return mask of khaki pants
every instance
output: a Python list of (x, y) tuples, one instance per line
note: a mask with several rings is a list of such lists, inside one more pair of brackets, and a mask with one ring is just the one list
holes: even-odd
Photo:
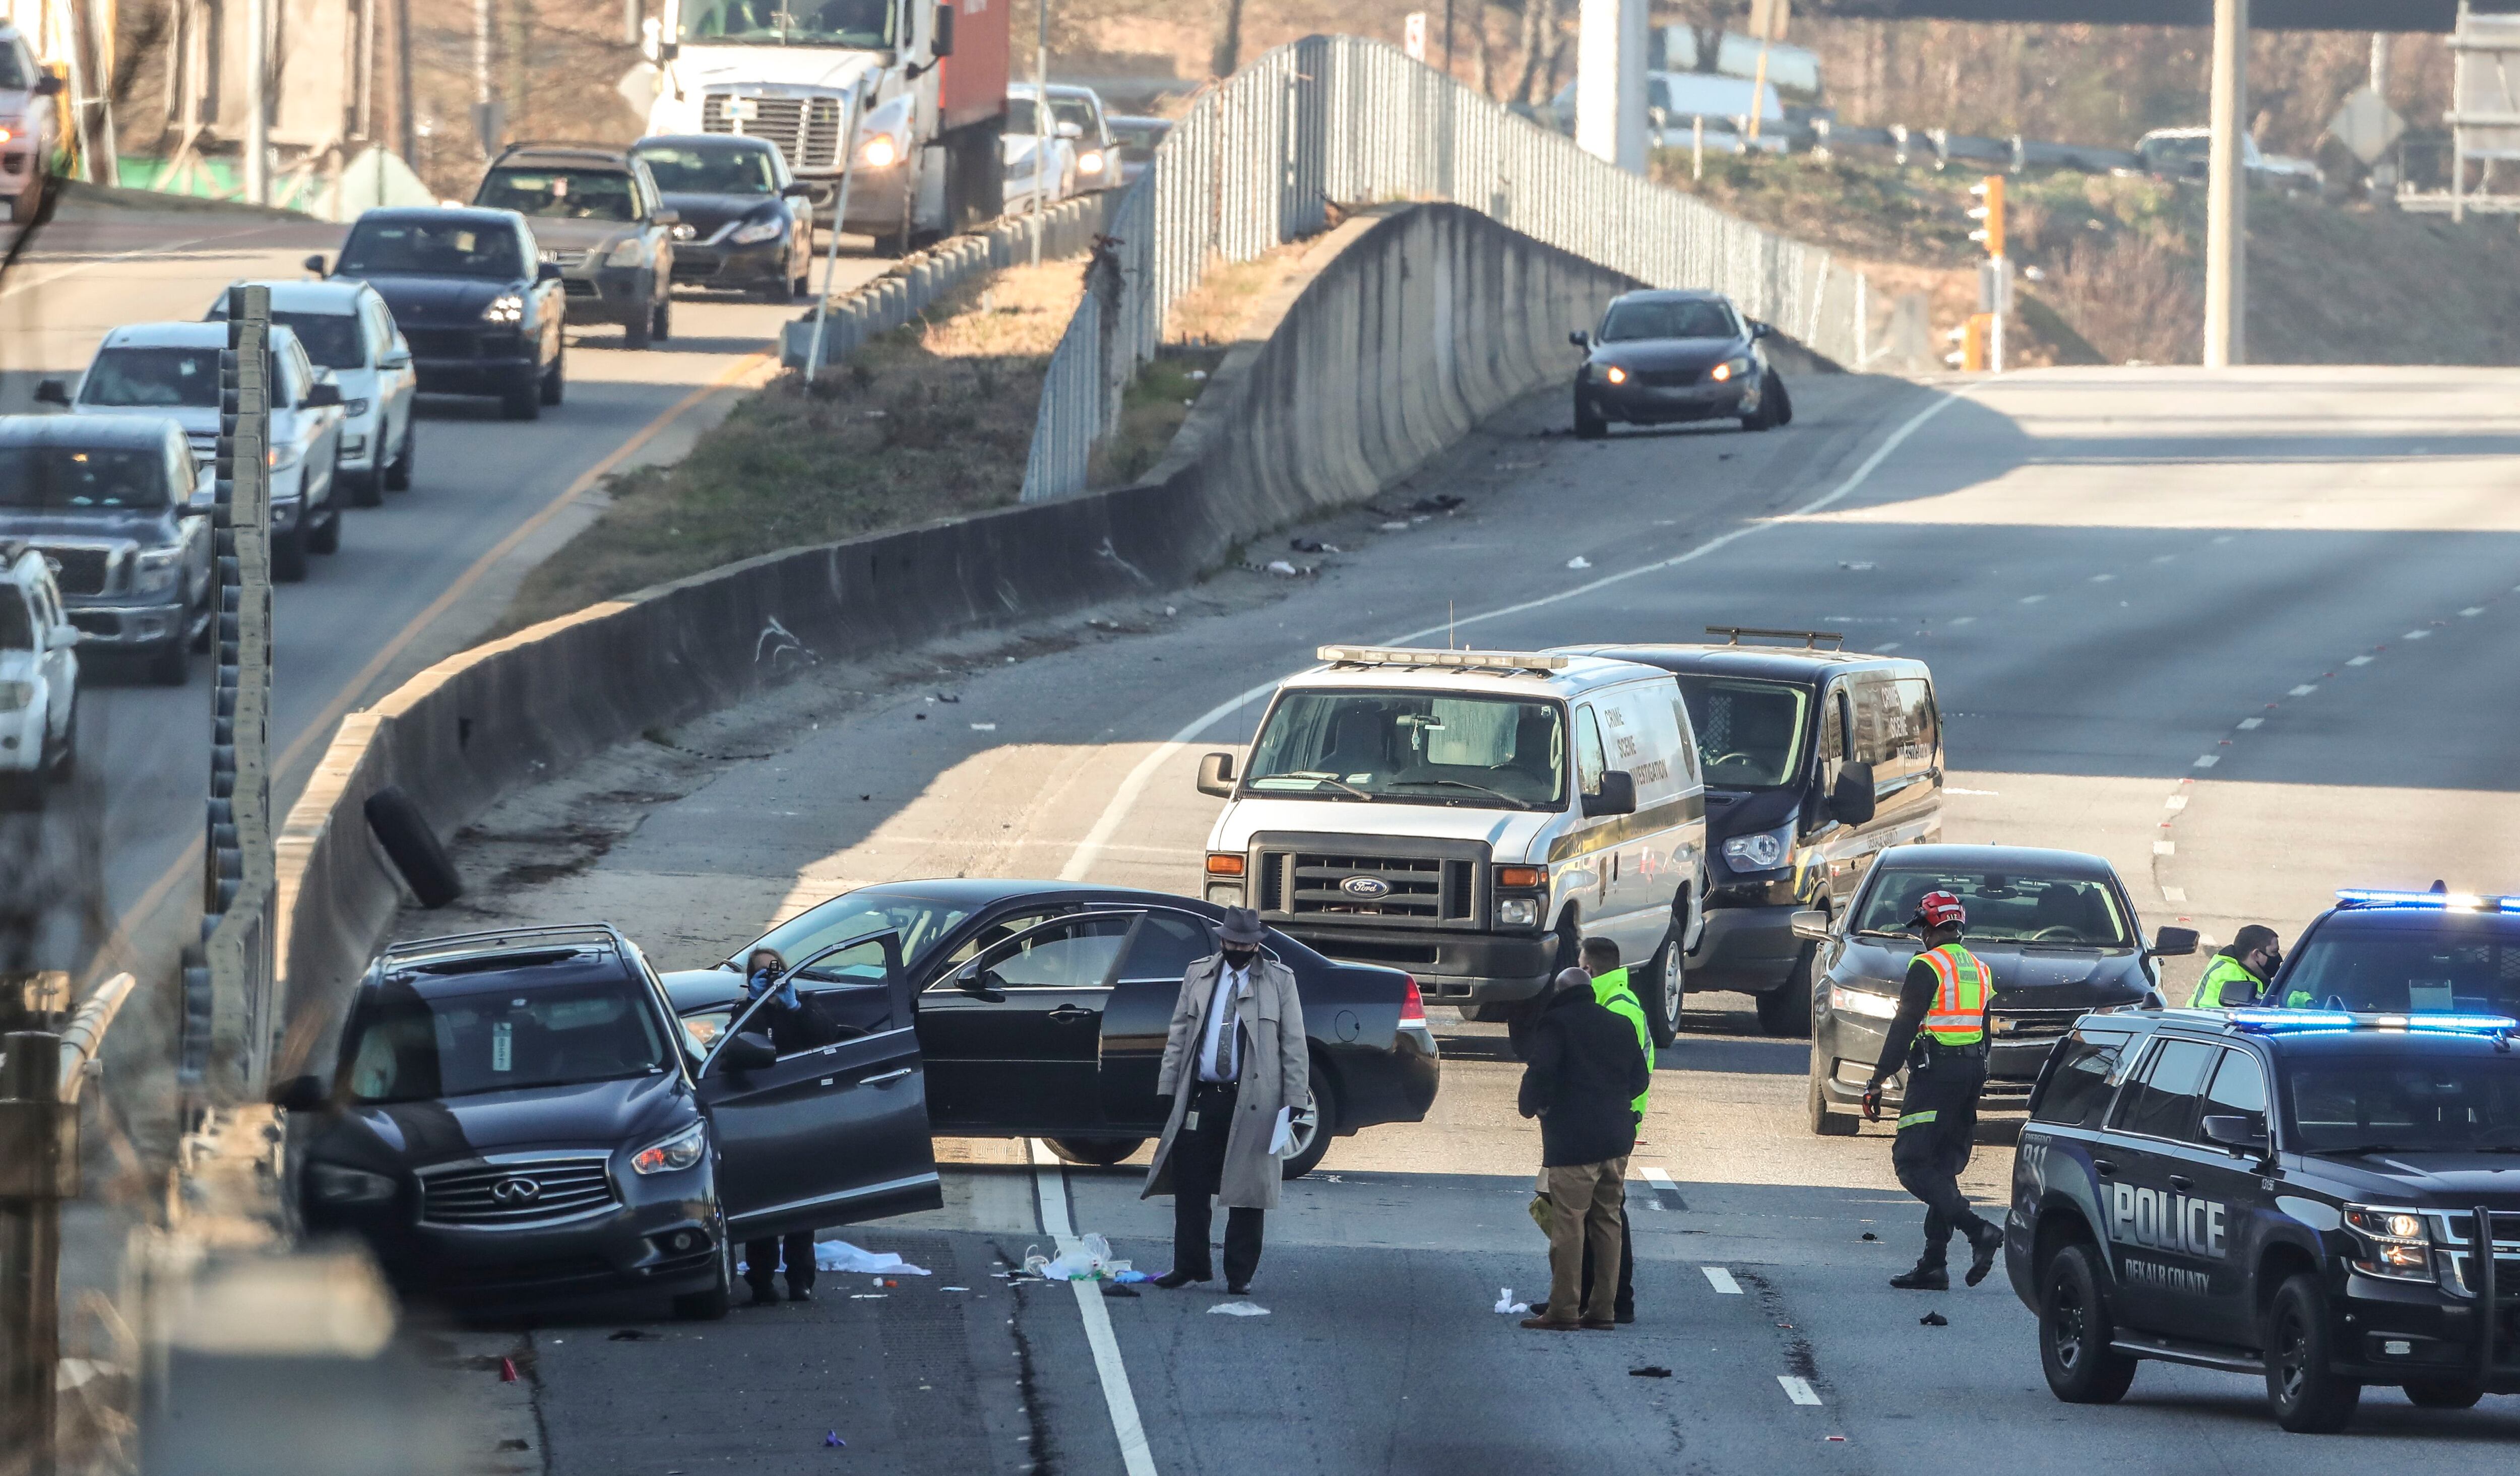
[(1625, 1156), (1593, 1163), (1544, 1169), (1543, 1180), (1554, 1213), (1550, 1232), (1552, 1284), (1548, 1318), (1552, 1321), (1575, 1322), (1583, 1286), (1583, 1271), (1588, 1245), (1596, 1269), (1591, 1299), (1581, 1305), (1581, 1321), (1612, 1322), (1622, 1255)]

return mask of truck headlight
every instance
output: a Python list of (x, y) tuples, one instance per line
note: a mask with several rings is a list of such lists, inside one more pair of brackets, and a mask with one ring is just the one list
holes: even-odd
[(310, 1197), (331, 1204), (377, 1204), (391, 1201), (395, 1192), (395, 1182), (388, 1177), (344, 1166), (316, 1162), (309, 1165), (305, 1182)]
[(302, 458), (304, 449), (293, 444), (284, 446), (274, 443), (267, 452), (267, 467), (273, 471), (292, 470)]
[(1529, 927), (1537, 925), (1539, 917), (1539, 900), (1528, 897), (1501, 898), (1497, 905), (1497, 920), (1502, 927)]
[(31, 682), (20, 681), (0, 682), (0, 714), (23, 710), (30, 705), (34, 694), (34, 687)]
[(353, 419), (366, 415), (370, 409), (371, 401), (365, 398), (345, 400), (342, 408), (345, 418)]
[(2429, 1230), (2423, 1216), (2412, 1211), (2348, 1204), (2345, 1208), (2342, 1221), (2364, 1254), (2353, 1263), (2356, 1270), (2376, 1277), (2427, 1281), (2435, 1279)]
[(1104, 169), (1105, 157), (1100, 150), (1086, 152), (1079, 157), (1078, 163), (1079, 172), (1083, 174), (1099, 174)]
[(520, 294), (512, 292), (499, 295), (486, 305), (481, 315), (483, 321), (494, 324), (513, 325), (520, 323), (524, 313), (524, 299)]
[(640, 1150), (632, 1157), (631, 1165), (635, 1172), (646, 1175), (689, 1169), (699, 1162), (705, 1150), (705, 1129), (703, 1123), (696, 1122), (688, 1127)]
[(1728, 863), (1735, 872), (1753, 872), (1773, 870), (1783, 864), (1790, 849), (1790, 826), (1774, 830), (1731, 838), (1723, 842), (1722, 853)]
[(613, 268), (634, 268), (641, 264), (644, 246), (638, 238), (634, 237), (618, 242), (606, 255), (603, 265)]
[(179, 570), (183, 553), (180, 548), (142, 550), (135, 560), (134, 588), (137, 593), (160, 593), (172, 585)]
[(1830, 985), (1829, 1006), (1833, 1012), (1886, 1020), (1896, 1018), (1898, 1002), (1891, 997)]
[(740, 245), (753, 245), (776, 240), (783, 234), (784, 226), (782, 220), (770, 219), (745, 223), (738, 227), (729, 238), (732, 243)]
[(900, 142), (888, 133), (878, 133), (864, 141), (859, 148), (857, 161), (861, 166), (878, 169), (888, 168), (904, 157)]

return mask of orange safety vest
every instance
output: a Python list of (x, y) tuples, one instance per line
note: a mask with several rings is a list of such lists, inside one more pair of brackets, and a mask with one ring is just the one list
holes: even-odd
[(1984, 964), (1960, 945), (1949, 943), (1916, 956), (1935, 971), (1938, 983), (1933, 1003), (1921, 1023), (1920, 1030), (1944, 1046), (1962, 1046), (1980, 1043), (1985, 1037), (1985, 1014), (1991, 991), (1991, 978)]

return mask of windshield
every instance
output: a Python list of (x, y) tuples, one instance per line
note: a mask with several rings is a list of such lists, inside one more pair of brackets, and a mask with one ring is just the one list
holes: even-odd
[(1683, 338), (1721, 338), (1737, 336), (1737, 330), (1728, 308), (1709, 300), (1649, 300), (1615, 304), (1604, 318), (1598, 338), (1604, 342)]
[(1705, 783), (1710, 787), (1738, 789), (1771, 788), (1795, 783), (1800, 776), (1809, 693), (1798, 688), (1778, 683), (1682, 674), (1676, 677), (1696, 735)]
[(32, 617), (23, 598), (15, 585), (0, 585), (0, 650), (31, 650), (35, 649)]
[(1476, 807), (1557, 808), (1563, 804), (1564, 722), (1560, 704), (1553, 700), (1351, 690), (1285, 693), (1273, 708), (1253, 749), (1244, 786), (1253, 793), (1340, 800), (1378, 799)]
[(220, 348), (214, 347), (111, 347), (100, 352), (87, 374), (80, 397), (82, 403), (98, 406), (216, 409), (220, 403)]
[(2520, 1056), (2396, 1053), (2303, 1054), (2286, 1062), (2293, 1132), (2289, 1145), (2308, 1152), (2366, 1150), (2446, 1151), (2520, 1150)]
[(2509, 915), (2405, 912), (2333, 916), (2311, 932), (2284, 972), (2282, 996), (2306, 992), (2315, 1006), (2339, 1002), (2347, 1010), (2520, 1013), (2520, 918)]
[(2162, 159), (2180, 162), (2203, 161), (2210, 156), (2211, 140), (2207, 137), (2190, 135), (2153, 139), (2150, 143), (2151, 152)]
[[(914, 964), (969, 914), (965, 906), (870, 887), (830, 900), (779, 925), (743, 952), (764, 948), (776, 950), (791, 965), (830, 946), (888, 929), (899, 932), (904, 966)], [(848, 982), (844, 976), (817, 966), (801, 976), (828, 982)], [(834, 958), (830, 966), (839, 968), (842, 959)]]
[(344, 275), (386, 274), (512, 280), (518, 276), (522, 256), (514, 232), (506, 227), (468, 220), (421, 221), (417, 220), (364, 221), (353, 230), (343, 247), (337, 270)]
[(31, 86), (31, 79), (21, 65), (20, 52), (15, 44), (0, 45), (0, 89), (22, 91)]
[(633, 983), (614, 980), (565, 985), (540, 985), (428, 997), (408, 984), (387, 984), (364, 1012), (348, 1045), (348, 1095), (353, 1101), (374, 1103), (415, 1101), (618, 1079), (664, 1070), (672, 1059), (652, 1009)]
[(479, 190), (475, 202), (486, 207), (513, 209), (529, 216), (558, 219), (631, 222), (639, 217), (631, 175), (617, 170), (588, 169), (584, 170), (505, 168), (491, 171)]
[(291, 327), (314, 363), (326, 369), (361, 369), (367, 367), (365, 346), (359, 320), (356, 315), (276, 310), (271, 315), (274, 322)]
[(684, 0), (677, 38), (684, 44), (793, 44), (872, 49), (891, 48), (894, 44), (894, 0)]
[(2104, 881), (2059, 878), (2010, 872), (1890, 868), (1876, 871), (1857, 924), (1859, 930), (1882, 932), (1906, 931), (1925, 894), (1939, 890), (1956, 894), (1967, 913), (1964, 941), (2119, 948), (2132, 947), (2126, 915), (2114, 888)]
[(760, 147), (669, 145), (639, 148), (638, 157), (648, 166), (659, 190), (665, 193), (768, 196), (777, 190), (771, 153)]
[(167, 454), (164, 448), (74, 448), (52, 446), (0, 446), (0, 508), (27, 511), (66, 512), (100, 510), (163, 510), (171, 500), (166, 484)]
[[(1007, 116), (1003, 128), (1003, 135), (1007, 137), (1037, 137), (1041, 131), (1040, 119), (1030, 99), (1016, 98), (1009, 100)], [(1056, 109), (1052, 114), (1056, 118)]]
[(1092, 103), (1085, 99), (1054, 95), (1050, 98), (1053, 122), (1075, 124), (1086, 137), (1095, 137), (1099, 131)]

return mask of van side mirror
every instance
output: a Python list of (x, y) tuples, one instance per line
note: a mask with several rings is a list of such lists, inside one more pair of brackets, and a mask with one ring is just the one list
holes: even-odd
[(1876, 814), (1873, 767), (1868, 763), (1849, 761), (1842, 764), (1827, 798), (1828, 811), (1840, 823), (1851, 825), (1868, 824)]
[(304, 269), (318, 277), (327, 276), (327, 259), (323, 253), (314, 253), (305, 257), (301, 264)]
[(935, 9), (929, 49), (933, 58), (942, 59), (953, 55), (955, 46), (956, 10), (953, 6), (940, 4)]
[(2264, 1155), (2269, 1150), (2269, 1139), (2263, 1125), (2247, 1115), (2210, 1114), (2200, 1118), (2200, 1131), (2206, 1141), (2238, 1154)]
[(34, 391), (34, 399), (39, 403), (68, 407), (71, 402), (68, 384), (65, 380), (58, 379), (47, 379), (40, 381)]
[(82, 634), (76, 627), (65, 624), (55, 627), (48, 632), (46, 640), (47, 649), (70, 649), (79, 644)]
[(272, 1096), (273, 1104), (289, 1112), (316, 1112), (329, 1105), (331, 1095), (328, 1085), (320, 1076), (301, 1075), (281, 1083)]
[(57, 96), (68, 89), (64, 77), (49, 71), (41, 71), (34, 79), (28, 90), (33, 96), (42, 97)]
[(1794, 937), (1814, 941), (1825, 941), (1830, 937), (1829, 916), (1824, 910), (1796, 911), (1789, 917), (1790, 931)]
[(1598, 792), (1582, 795), (1582, 814), (1587, 818), (1612, 817), (1633, 814), (1637, 807), (1636, 789), (1633, 777), (1628, 771), (1606, 771), (1600, 776)]
[(1235, 755), (1229, 752), (1212, 752), (1202, 756), (1199, 763), (1196, 785), (1201, 793), (1219, 797), (1232, 797), (1236, 786)]
[(2182, 957), (2194, 955), (2200, 941), (2198, 932), (2190, 928), (2165, 925), (2157, 930), (2154, 942), (2145, 952), (2148, 957)]

